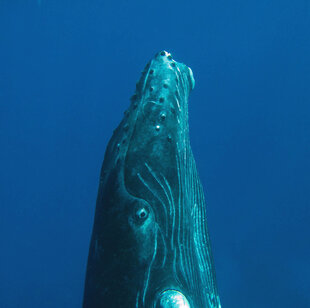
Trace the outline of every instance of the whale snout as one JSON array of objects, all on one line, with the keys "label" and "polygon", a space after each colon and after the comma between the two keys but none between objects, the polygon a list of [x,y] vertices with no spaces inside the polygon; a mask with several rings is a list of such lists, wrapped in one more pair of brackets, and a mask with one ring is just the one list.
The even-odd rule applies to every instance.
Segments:
[{"label": "whale snout", "polygon": [[174,61],[172,55],[168,52],[164,50],[157,53],[154,58],[155,61],[160,61],[166,64],[168,68],[177,71],[183,75],[185,75],[187,80],[189,84],[190,90],[194,90],[195,82],[194,77],[191,68],[181,63]]}]

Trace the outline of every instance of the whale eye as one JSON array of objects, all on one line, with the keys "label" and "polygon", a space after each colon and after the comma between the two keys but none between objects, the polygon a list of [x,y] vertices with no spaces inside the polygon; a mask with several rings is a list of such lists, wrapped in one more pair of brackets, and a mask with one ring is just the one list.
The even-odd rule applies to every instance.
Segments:
[{"label": "whale eye", "polygon": [[148,212],[145,208],[141,208],[137,210],[135,214],[137,220],[140,221],[144,221],[148,216]]}]

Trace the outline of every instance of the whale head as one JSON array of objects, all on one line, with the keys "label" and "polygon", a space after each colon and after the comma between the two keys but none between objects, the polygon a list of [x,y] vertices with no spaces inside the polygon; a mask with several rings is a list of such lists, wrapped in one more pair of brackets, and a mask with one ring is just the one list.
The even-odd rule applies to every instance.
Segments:
[{"label": "whale head", "polygon": [[206,224],[204,198],[195,163],[190,147],[188,121],[188,97],[195,84],[192,70],[182,63],[176,62],[168,52],[161,51],[147,64],[137,84],[135,93],[131,99],[131,104],[118,128],[115,130],[107,148],[101,173],[93,232],[90,250],[84,296],[84,307],[105,307],[185,308],[219,307],[213,264]]}]

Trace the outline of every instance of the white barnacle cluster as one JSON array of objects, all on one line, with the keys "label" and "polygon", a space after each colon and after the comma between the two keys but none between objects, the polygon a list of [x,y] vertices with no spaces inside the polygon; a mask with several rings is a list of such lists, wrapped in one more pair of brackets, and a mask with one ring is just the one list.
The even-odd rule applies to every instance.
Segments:
[{"label": "white barnacle cluster", "polygon": [[162,308],[190,308],[190,305],[188,301],[184,295],[180,292],[176,290],[165,290],[161,295],[160,302],[159,300],[159,305],[155,307]]}]

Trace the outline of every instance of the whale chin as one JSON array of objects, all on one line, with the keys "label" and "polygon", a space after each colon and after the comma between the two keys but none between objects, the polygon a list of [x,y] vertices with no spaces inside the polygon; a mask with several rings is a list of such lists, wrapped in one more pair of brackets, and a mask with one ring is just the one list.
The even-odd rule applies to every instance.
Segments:
[{"label": "whale chin", "polygon": [[189,308],[191,307],[187,299],[184,294],[179,291],[173,289],[169,289],[164,291],[160,293],[155,303],[154,307],[157,308]]}]

